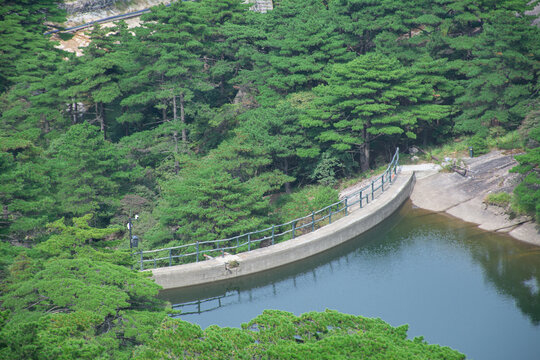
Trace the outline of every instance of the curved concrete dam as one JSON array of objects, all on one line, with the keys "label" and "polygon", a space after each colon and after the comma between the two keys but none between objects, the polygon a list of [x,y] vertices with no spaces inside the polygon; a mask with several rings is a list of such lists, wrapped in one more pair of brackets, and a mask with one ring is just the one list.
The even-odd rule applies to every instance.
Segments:
[{"label": "curved concrete dam", "polygon": [[155,281],[165,289],[179,288],[221,281],[265,271],[301,260],[330,249],[346,242],[369,230],[387,218],[393,213],[409,198],[415,183],[415,174],[401,172],[391,186],[367,206],[353,211],[347,216],[338,220],[315,231],[278,244],[235,255],[228,255],[201,262],[154,269],[151,270]]}]

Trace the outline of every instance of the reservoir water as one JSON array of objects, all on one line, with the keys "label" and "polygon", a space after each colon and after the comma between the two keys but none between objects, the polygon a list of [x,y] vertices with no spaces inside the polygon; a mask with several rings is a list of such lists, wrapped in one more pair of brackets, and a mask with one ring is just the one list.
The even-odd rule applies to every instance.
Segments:
[{"label": "reservoir water", "polygon": [[298,314],[332,308],[344,313],[380,318],[394,326],[409,324],[409,337],[423,336],[427,342],[451,347],[467,355],[468,359],[540,359],[540,248],[519,242],[507,236],[481,231],[476,226],[442,214],[437,214],[414,208],[408,201],[398,212],[376,228],[338,248],[288,266],[256,275],[211,285],[178,290],[163,291],[160,296],[174,304],[174,308],[183,311],[179,318],[198,324],[204,328],[213,324],[225,327],[237,327],[262,313],[263,309],[279,309]]}]

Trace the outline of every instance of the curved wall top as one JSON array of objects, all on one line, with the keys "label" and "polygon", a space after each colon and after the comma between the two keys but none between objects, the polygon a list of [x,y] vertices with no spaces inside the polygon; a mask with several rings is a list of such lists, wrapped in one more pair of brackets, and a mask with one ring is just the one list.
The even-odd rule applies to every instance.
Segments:
[{"label": "curved wall top", "polygon": [[349,215],[338,220],[315,231],[278,244],[235,255],[228,255],[201,262],[154,269],[151,270],[155,281],[165,289],[179,288],[215,282],[252,274],[285,265],[320,253],[354,238],[377,225],[388,217],[394,212],[409,198],[415,183],[415,173],[401,173],[393,184],[367,206],[355,210]]}]

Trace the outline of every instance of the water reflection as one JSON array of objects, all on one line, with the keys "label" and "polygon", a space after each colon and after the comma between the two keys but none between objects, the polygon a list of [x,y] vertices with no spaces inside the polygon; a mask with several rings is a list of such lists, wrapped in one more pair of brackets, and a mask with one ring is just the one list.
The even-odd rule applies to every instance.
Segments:
[{"label": "water reflection", "polygon": [[537,359],[540,351],[540,254],[538,248],[520,243],[508,237],[481,231],[472,224],[458,221],[451,217],[415,209],[408,202],[396,214],[372,231],[337,248],[315,257],[271,271],[230,281],[175,291],[164,291],[159,295],[174,304],[174,308],[182,311],[180,318],[197,323],[204,327],[214,323],[223,326],[237,326],[248,321],[268,308],[290,311],[297,314],[329,308],[347,313],[381,318],[393,325],[410,324],[409,336],[425,335],[428,341],[453,347],[477,359],[501,359],[510,358]]},{"label": "water reflection", "polygon": [[540,266],[540,248],[531,245],[521,244],[516,244],[510,241],[500,241],[488,246],[473,246],[469,243],[469,248],[472,255],[475,260],[483,266],[485,279],[495,285],[500,294],[511,296],[515,301],[519,309],[528,317],[534,325],[540,325],[540,296],[539,292]]}]

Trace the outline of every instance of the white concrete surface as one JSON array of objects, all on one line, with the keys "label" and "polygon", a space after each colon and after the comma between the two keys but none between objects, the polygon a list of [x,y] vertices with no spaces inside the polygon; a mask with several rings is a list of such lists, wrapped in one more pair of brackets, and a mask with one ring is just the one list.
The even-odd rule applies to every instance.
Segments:
[{"label": "white concrete surface", "polygon": [[315,231],[275,245],[235,255],[229,255],[195,263],[155,269],[151,270],[155,281],[165,289],[178,288],[215,282],[256,273],[288,264],[315,255],[352,239],[380,223],[398,209],[409,196],[414,186],[415,178],[414,173],[402,173],[396,178],[391,186],[368,205],[351,213],[346,217],[340,219]]}]

